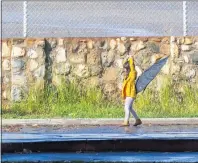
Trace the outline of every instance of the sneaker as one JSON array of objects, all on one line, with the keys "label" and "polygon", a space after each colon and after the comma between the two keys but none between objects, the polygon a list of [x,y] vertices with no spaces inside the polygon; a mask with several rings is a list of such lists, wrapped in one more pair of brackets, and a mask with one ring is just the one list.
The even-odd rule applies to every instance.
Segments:
[{"label": "sneaker", "polygon": [[134,122],[136,123],[132,126],[137,126],[142,124],[142,121],[139,119],[138,119]]},{"label": "sneaker", "polygon": [[125,121],[119,126],[122,127],[130,126],[129,121]]}]

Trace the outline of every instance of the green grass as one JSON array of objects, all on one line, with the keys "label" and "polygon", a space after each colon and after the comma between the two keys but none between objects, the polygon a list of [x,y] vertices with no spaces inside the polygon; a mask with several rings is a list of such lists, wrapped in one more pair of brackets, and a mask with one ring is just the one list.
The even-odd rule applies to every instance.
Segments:
[{"label": "green grass", "polygon": [[[13,103],[9,109],[3,109],[2,114],[3,118],[58,118],[62,117],[67,118],[124,118],[124,112],[123,105],[121,100],[116,102],[108,100],[103,96],[102,91],[98,88],[82,88],[76,84],[66,84],[55,88],[49,86],[42,90],[30,90],[29,95],[27,99],[18,103]],[[150,89],[146,89],[146,91],[138,95],[134,105],[135,110],[136,110],[140,117],[149,118],[176,117],[198,117],[198,90],[191,86],[186,83],[184,85],[184,92],[179,94],[179,98],[176,89],[174,89],[174,84],[170,80],[158,93],[154,92]]]}]

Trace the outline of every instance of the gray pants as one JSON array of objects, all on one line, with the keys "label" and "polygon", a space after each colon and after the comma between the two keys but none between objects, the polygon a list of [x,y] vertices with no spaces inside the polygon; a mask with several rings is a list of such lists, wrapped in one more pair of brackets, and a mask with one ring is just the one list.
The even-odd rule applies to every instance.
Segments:
[{"label": "gray pants", "polygon": [[139,118],[136,113],[134,109],[133,110],[133,106],[134,98],[128,97],[126,97],[125,102],[125,108],[124,106],[125,114],[125,121],[129,121],[130,115],[131,112],[132,114],[135,119],[139,119]]}]

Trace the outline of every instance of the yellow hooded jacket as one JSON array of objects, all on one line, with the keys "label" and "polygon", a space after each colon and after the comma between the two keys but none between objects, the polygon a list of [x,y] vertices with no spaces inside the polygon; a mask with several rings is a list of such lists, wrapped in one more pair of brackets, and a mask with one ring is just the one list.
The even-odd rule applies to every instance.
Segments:
[{"label": "yellow hooded jacket", "polygon": [[130,97],[135,98],[136,96],[135,80],[136,80],[137,73],[135,69],[134,61],[132,57],[131,56],[128,60],[130,65],[130,72],[127,78],[125,79],[124,80],[122,88],[122,98],[125,99],[126,97]]}]

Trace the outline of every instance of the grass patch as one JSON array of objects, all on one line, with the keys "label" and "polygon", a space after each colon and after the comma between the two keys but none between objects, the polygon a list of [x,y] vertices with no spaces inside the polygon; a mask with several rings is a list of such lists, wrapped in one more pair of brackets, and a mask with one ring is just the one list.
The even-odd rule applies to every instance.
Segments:
[{"label": "grass patch", "polygon": [[[72,83],[68,84],[62,85],[56,88],[49,86],[42,90],[30,89],[29,95],[27,99],[17,103],[13,103],[9,109],[3,109],[2,114],[3,118],[58,118],[62,117],[67,118],[123,118],[124,116],[123,104],[119,101],[110,101],[105,98],[101,90],[97,88],[82,88],[76,84]],[[134,107],[140,117],[149,118],[172,117],[198,117],[198,89],[196,89],[187,83],[183,87],[185,91],[178,96],[174,88],[174,84],[170,81],[157,93],[149,89],[144,92],[139,94],[135,102]]]}]

